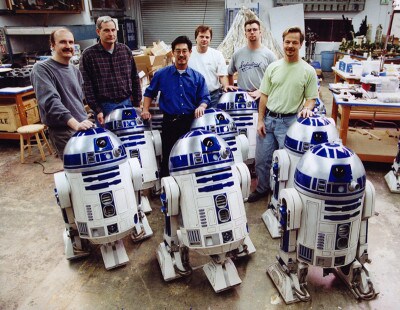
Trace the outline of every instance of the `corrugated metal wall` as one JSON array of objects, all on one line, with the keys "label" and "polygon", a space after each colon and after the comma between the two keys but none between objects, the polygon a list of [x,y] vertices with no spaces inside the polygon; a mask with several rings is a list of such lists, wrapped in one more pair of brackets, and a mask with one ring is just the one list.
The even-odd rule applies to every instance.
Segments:
[{"label": "corrugated metal wall", "polygon": [[217,47],[222,41],[224,37],[225,0],[169,0],[165,1],[159,0],[141,0],[141,10],[142,14],[144,42],[146,46],[151,46],[153,41],[162,40],[169,45],[177,36],[184,35],[188,36],[195,45],[194,32],[196,27],[201,24],[206,24],[212,27],[213,31],[213,38],[211,44],[212,47]]}]

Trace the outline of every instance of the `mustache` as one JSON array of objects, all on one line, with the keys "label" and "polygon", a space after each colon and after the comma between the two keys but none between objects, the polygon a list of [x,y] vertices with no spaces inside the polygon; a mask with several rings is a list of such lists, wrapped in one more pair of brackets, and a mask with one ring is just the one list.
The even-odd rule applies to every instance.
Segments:
[{"label": "mustache", "polygon": [[72,54],[73,50],[72,48],[65,48],[61,50],[64,52],[71,52]]}]

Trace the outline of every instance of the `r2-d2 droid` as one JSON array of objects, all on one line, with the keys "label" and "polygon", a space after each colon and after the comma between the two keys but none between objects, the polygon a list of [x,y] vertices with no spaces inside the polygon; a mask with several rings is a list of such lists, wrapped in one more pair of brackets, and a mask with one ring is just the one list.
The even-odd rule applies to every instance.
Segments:
[{"label": "r2-d2 droid", "polygon": [[287,304],[310,299],[306,279],[309,265],[322,267],[325,275],[333,271],[343,280],[356,298],[369,300],[375,298],[377,293],[370,279],[368,270],[365,264],[368,260],[368,246],[367,242],[368,220],[374,213],[375,190],[373,186],[366,178],[365,170],[358,156],[339,142],[318,144],[304,154],[297,166],[294,178],[294,188],[287,188],[280,191],[279,196],[279,219],[283,229],[277,261],[267,268],[267,272]]},{"label": "r2-d2 droid", "polygon": [[272,238],[279,238],[281,235],[281,226],[278,220],[279,207],[278,206],[278,196],[281,189],[293,187],[294,174],[297,164],[304,153],[311,148],[316,145],[327,142],[332,142],[338,138],[338,133],[333,119],[320,116],[312,116],[308,118],[299,117],[295,123],[289,128],[286,135],[283,149],[276,150],[273,154],[270,176],[270,183],[273,193],[267,210],[263,213],[262,218]]},{"label": "r2-d2 droid", "polygon": [[216,134],[206,131],[196,130],[188,133],[180,138],[174,146],[170,154],[169,163],[170,176],[162,178],[162,192],[161,196],[165,218],[164,240],[157,249],[157,256],[165,282],[182,276],[189,275],[192,271],[189,261],[189,250],[212,257],[212,261],[202,267],[216,293],[242,283],[231,257],[250,255],[255,249],[248,235],[247,220],[243,200],[249,194],[250,186],[250,176],[247,166],[243,163],[234,163],[232,152],[224,140]]},{"label": "r2-d2 droid", "polygon": [[224,139],[230,148],[233,154],[235,163],[244,162],[247,160],[249,149],[249,143],[247,137],[243,134],[239,134],[238,130],[235,123],[232,118],[229,114],[219,109],[211,108],[210,109],[206,109],[203,116],[199,118],[195,118],[192,123],[191,130],[195,130],[199,129],[209,131],[215,133]]},{"label": "r2-d2 droid", "polygon": [[258,106],[256,101],[245,91],[239,91],[229,92],[224,93],[221,97],[217,106],[217,108],[221,109],[225,111],[230,115],[231,115],[237,127],[239,134],[243,134],[247,137],[249,142],[249,146],[248,163],[253,163],[255,158],[256,138],[257,133],[258,111]]},{"label": "r2-d2 droid", "polygon": [[385,175],[385,179],[391,192],[394,193],[400,193],[400,139],[399,137],[398,146],[398,152],[395,158],[392,166],[390,171]]},{"label": "r2-d2 droid", "polygon": [[[141,110],[133,108],[128,108],[116,109],[106,116],[105,123],[106,128],[110,130],[120,138],[127,152],[128,157],[133,158],[138,158],[140,164],[143,172],[143,182],[142,189],[159,188],[159,173],[157,163],[157,157],[159,158],[162,152],[161,145],[161,137],[158,130],[150,130],[149,122],[145,121],[141,118]],[[139,191],[137,199],[141,210],[146,213],[151,211],[151,207],[147,196],[143,195],[143,191]]]},{"label": "r2-d2 droid", "polygon": [[64,171],[55,174],[55,193],[63,215],[66,227],[64,234],[65,252],[67,259],[73,259],[88,254],[88,241],[94,244],[101,244],[101,251],[106,269],[110,269],[126,263],[129,260],[121,239],[133,232],[143,238],[150,236],[152,232],[145,215],[138,210],[135,198],[135,190],[141,188],[142,182],[141,168],[137,158],[127,158],[126,151],[122,143],[113,133],[101,128],[96,128],[85,131],[78,131],[68,142],[64,151]]}]

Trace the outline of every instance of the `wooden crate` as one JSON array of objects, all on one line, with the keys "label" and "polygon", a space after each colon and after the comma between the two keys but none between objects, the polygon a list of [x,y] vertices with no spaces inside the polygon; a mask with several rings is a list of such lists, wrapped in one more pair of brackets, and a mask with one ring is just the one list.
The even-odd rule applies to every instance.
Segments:
[{"label": "wooden crate", "polygon": [[[19,117],[16,104],[10,104],[6,105],[2,104],[4,105],[0,105],[0,131],[15,132],[17,128],[21,126],[21,121]],[[40,122],[40,119],[38,107],[36,99],[32,98],[24,101],[23,103],[25,108],[26,117],[27,117],[28,124],[32,124]]]}]

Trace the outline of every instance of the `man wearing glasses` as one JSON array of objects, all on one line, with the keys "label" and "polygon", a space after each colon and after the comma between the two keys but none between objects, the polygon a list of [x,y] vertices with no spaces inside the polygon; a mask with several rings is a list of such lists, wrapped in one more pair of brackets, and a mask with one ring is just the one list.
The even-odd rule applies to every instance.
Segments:
[{"label": "man wearing glasses", "polygon": [[128,46],[124,44],[116,42],[117,36],[116,22],[108,16],[98,17],[96,24],[96,31],[99,37],[100,42],[86,49],[83,53],[80,60],[80,70],[83,76],[84,82],[83,86],[86,100],[88,104],[95,113],[97,124],[103,127],[105,116],[116,108],[131,107],[132,105],[131,96],[135,106],[139,106],[142,98],[140,83],[132,53]]},{"label": "man wearing glasses", "polygon": [[144,94],[143,109],[141,116],[144,120],[152,118],[148,110],[152,101],[160,91],[159,103],[160,110],[163,112],[162,137],[162,152],[161,177],[169,176],[169,170],[168,165],[170,152],[176,141],[183,135],[190,131],[191,124],[194,118],[201,117],[210,102],[209,92],[204,77],[198,72],[188,67],[188,62],[192,49],[192,43],[187,36],[179,36],[171,44],[175,60],[174,65],[168,66],[157,71],[146,90]]},{"label": "man wearing glasses", "polygon": [[247,39],[247,45],[234,53],[230,62],[228,69],[229,84],[234,86],[233,74],[238,71],[238,76],[237,85],[239,89],[247,91],[255,100],[259,99],[261,95],[259,88],[265,71],[269,64],[276,60],[274,53],[266,47],[261,44],[261,39],[260,22],[257,20],[249,20],[245,22],[245,35]]}]

